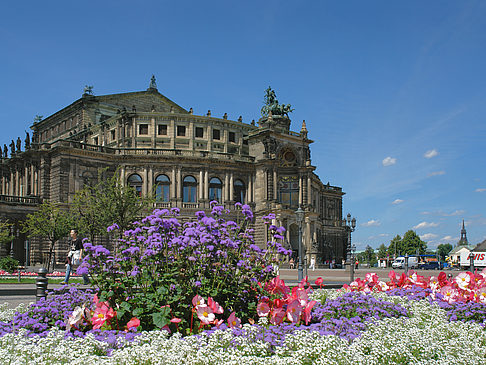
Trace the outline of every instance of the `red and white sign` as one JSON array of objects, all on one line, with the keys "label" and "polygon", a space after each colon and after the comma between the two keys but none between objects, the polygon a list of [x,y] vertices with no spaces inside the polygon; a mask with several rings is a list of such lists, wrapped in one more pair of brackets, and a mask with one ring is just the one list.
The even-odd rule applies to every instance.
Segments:
[{"label": "red and white sign", "polygon": [[[480,267],[481,266],[486,266],[486,252],[472,252],[474,255],[474,266]],[[462,252],[460,258],[460,265],[463,266],[470,266],[470,259],[469,257],[470,253],[464,252]]]}]

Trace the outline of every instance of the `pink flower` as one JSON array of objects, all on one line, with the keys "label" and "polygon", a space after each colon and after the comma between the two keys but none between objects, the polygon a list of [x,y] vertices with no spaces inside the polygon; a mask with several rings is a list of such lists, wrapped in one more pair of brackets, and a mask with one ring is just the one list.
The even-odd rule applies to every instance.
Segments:
[{"label": "pink flower", "polygon": [[278,325],[282,323],[286,313],[284,309],[282,308],[275,308],[271,314],[270,319],[271,320],[269,320],[272,325]]},{"label": "pink flower", "polygon": [[84,316],[83,317],[85,308],[77,306],[69,317],[67,321],[66,330],[69,331],[71,327],[75,327],[79,325],[83,320]]},{"label": "pink flower", "polygon": [[110,320],[111,319],[116,316],[116,312],[111,308],[107,302],[105,302],[99,303],[99,301],[94,312],[91,322],[93,326],[93,329],[99,329],[105,322]]},{"label": "pink flower", "polygon": [[470,283],[471,279],[470,275],[467,273],[460,273],[460,274],[456,276],[455,281],[460,289],[467,289]]},{"label": "pink flower", "polygon": [[215,315],[212,310],[208,305],[202,305],[196,307],[197,316],[205,326],[206,325],[209,324],[215,320]]},{"label": "pink flower", "polygon": [[208,306],[211,308],[214,313],[218,314],[222,314],[224,311],[222,307],[215,301],[210,297],[208,297]]},{"label": "pink flower", "polygon": [[303,309],[298,299],[295,299],[288,305],[287,310],[287,319],[293,323],[297,323],[299,319]]},{"label": "pink flower", "polygon": [[315,282],[316,285],[320,285],[319,286],[321,289],[323,285],[323,281],[322,277],[318,277]]},{"label": "pink flower", "polygon": [[199,306],[205,304],[204,298],[199,295],[197,295],[192,299],[192,303],[194,307]]},{"label": "pink flower", "polygon": [[140,320],[135,317],[133,317],[127,324],[127,329],[136,328],[140,326]]},{"label": "pink flower", "polygon": [[378,281],[378,277],[376,273],[367,273],[365,276],[365,280],[372,283],[376,283]]},{"label": "pink flower", "polygon": [[258,316],[263,317],[265,317],[269,315],[270,309],[269,305],[265,302],[259,302],[257,306],[257,312]]},{"label": "pink flower", "polygon": [[236,317],[235,312],[232,312],[229,317],[227,321],[230,328],[239,327],[237,328],[241,327],[241,321],[240,319]]},{"label": "pink flower", "polygon": [[178,318],[175,317],[171,319],[170,322],[173,323],[177,324],[181,322],[181,320],[182,319]]},{"label": "pink flower", "polygon": [[318,301],[311,301],[309,302],[308,302],[304,309],[303,314],[303,318],[307,326],[310,321],[311,317],[311,311],[313,307],[317,302]]}]

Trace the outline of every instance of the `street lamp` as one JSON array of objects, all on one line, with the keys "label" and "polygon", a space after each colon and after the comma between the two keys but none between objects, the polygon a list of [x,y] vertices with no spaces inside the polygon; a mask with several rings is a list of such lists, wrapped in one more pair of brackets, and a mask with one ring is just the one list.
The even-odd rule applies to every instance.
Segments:
[{"label": "street lamp", "polygon": [[350,275],[350,282],[353,282],[354,280],[354,263],[355,261],[354,254],[356,250],[356,246],[354,245],[355,244],[351,245],[351,258]]},{"label": "street lamp", "polygon": [[300,283],[303,279],[303,272],[302,251],[302,225],[304,218],[304,212],[301,208],[300,205],[299,207],[295,213],[299,231],[298,240],[298,280]]},{"label": "street lamp", "polygon": [[354,266],[352,256],[351,234],[351,233],[355,231],[356,225],[356,218],[351,218],[351,215],[352,214],[348,213],[345,220],[343,220],[343,222],[347,231],[348,235],[348,241],[347,250],[350,267],[350,278],[351,282],[354,281]]},{"label": "street lamp", "polygon": [[474,270],[474,256],[475,256],[473,252],[470,252],[469,256],[470,264],[470,269],[472,273]]}]

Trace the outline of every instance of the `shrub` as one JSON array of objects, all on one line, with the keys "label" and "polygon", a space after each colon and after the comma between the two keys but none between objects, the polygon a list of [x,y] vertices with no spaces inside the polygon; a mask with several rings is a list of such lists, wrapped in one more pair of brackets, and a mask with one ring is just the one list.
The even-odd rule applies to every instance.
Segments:
[{"label": "shrub", "polygon": [[3,270],[7,272],[12,273],[16,270],[19,265],[19,261],[13,258],[7,256],[0,259],[0,270]]},{"label": "shrub", "polygon": [[[254,244],[251,230],[246,228],[254,217],[248,205],[240,205],[244,218],[242,226],[233,221],[225,220],[223,207],[212,205],[211,217],[202,211],[196,212],[196,220],[181,224],[177,218],[179,210],[156,210],[140,222],[134,222],[134,229],[126,231],[112,253],[103,246],[84,245],[86,254],[82,264],[78,270],[79,274],[90,272],[94,286],[98,289],[101,301],[107,301],[117,313],[117,324],[124,325],[134,317],[139,319],[143,330],[166,327],[177,328],[171,321],[178,323],[177,330],[185,329],[187,333],[192,333],[193,309],[191,301],[195,296],[210,297],[222,306],[226,317],[233,311],[243,322],[256,316],[256,307],[260,289],[259,282],[265,282],[274,277],[272,263],[276,262],[278,254],[285,255],[290,254],[277,241],[282,238],[283,228],[269,227],[274,237],[263,250]],[[267,224],[275,216],[271,215],[265,218]]]}]

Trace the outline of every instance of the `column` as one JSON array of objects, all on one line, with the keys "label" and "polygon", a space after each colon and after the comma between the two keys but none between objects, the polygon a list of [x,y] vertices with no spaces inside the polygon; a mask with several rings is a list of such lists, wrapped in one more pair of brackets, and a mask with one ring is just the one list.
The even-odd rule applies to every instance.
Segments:
[{"label": "column", "polygon": [[24,169],[24,187],[23,196],[27,196],[28,188],[29,171],[29,167],[26,163]]},{"label": "column", "polygon": [[177,197],[176,188],[177,190],[176,172],[175,167],[172,168],[171,186],[171,199],[176,199]]},{"label": "column", "polygon": [[148,175],[147,180],[147,184],[146,184],[148,189],[147,192],[147,194],[152,193],[154,177],[153,174],[153,168],[151,167],[149,167],[147,174]]},{"label": "column", "polygon": [[278,187],[277,180],[277,172],[276,168],[274,168],[273,173],[273,199],[276,200],[277,200],[277,195],[278,197],[277,190],[277,185]]},{"label": "column", "polygon": [[203,170],[200,170],[199,175],[199,189],[198,200],[200,200],[204,199],[204,174]]},{"label": "column", "polygon": [[230,174],[229,192],[229,199],[230,201],[234,201],[234,188],[233,190],[234,182],[234,177],[232,171]]},{"label": "column", "polygon": [[299,175],[299,206],[301,206],[303,202],[303,191],[302,176]]},{"label": "column", "polygon": [[15,190],[16,196],[20,196],[20,178],[18,168],[17,168],[15,172],[15,180],[16,188]]},{"label": "column", "polygon": [[[187,133],[189,140],[189,150],[194,150],[194,125],[193,121],[190,121],[189,124],[189,128],[187,132]],[[201,185],[201,184],[202,183],[198,184]],[[201,179],[200,182],[202,181]],[[200,196],[202,196],[201,194]]]},{"label": "column", "polygon": [[150,127],[152,130],[151,138],[152,140],[152,148],[156,149],[156,136],[157,130],[156,125],[155,118],[151,118],[151,122]]},{"label": "column", "polygon": [[229,191],[228,187],[229,183],[229,176],[227,172],[225,175],[225,180],[223,188],[223,201],[222,203],[229,200]]},{"label": "column", "polygon": [[307,179],[307,195],[308,199],[307,200],[307,204],[310,206],[312,203],[312,196],[311,191],[312,193],[311,186],[311,177],[309,172]]},{"label": "column", "polygon": [[179,167],[177,170],[177,190],[176,194],[177,198],[182,198],[182,175],[181,170]]},{"label": "column", "polygon": [[35,170],[33,162],[30,166],[30,170],[31,186],[31,193],[32,195],[36,195],[35,183],[35,179],[34,174],[35,176]]},{"label": "column", "polygon": [[209,198],[209,179],[208,170],[205,170],[204,174],[204,199],[208,200]]},{"label": "column", "polygon": [[253,176],[251,173],[248,177],[247,195],[247,202],[253,202]]}]

